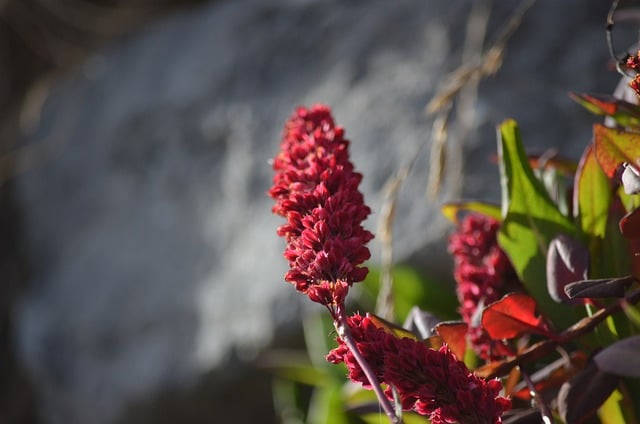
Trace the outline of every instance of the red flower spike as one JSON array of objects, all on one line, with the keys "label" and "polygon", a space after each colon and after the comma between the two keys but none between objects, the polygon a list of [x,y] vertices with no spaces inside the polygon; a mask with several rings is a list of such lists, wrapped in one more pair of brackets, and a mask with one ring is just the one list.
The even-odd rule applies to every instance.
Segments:
[{"label": "red flower spike", "polygon": [[640,51],[635,55],[630,55],[626,58],[625,65],[629,68],[635,70],[640,70]]},{"label": "red flower spike", "polygon": [[465,216],[460,223],[456,232],[449,238],[449,250],[454,258],[454,277],[457,283],[457,294],[461,306],[459,310],[463,320],[469,327],[468,333],[472,347],[482,359],[496,359],[511,353],[509,348],[500,341],[491,340],[486,333],[480,326],[479,318],[482,307],[497,300],[507,292],[520,289],[520,284],[515,271],[508,258],[498,245],[497,240],[497,234],[500,224],[498,220],[480,214],[472,213]]},{"label": "red flower spike", "polygon": [[280,152],[274,159],[273,167],[275,174],[269,195],[277,201],[272,209],[274,213],[285,217],[288,221],[276,231],[289,243],[283,255],[289,262],[290,269],[284,278],[314,301],[330,307],[342,304],[351,285],[364,279],[367,273],[367,268],[359,266],[371,256],[365,245],[374,236],[360,224],[371,213],[358,189],[362,175],[355,172],[348,153],[348,140],[344,139],[344,129],[335,125],[328,106],[317,105],[309,109],[299,107],[285,125]]},{"label": "red flower spike", "polygon": [[629,82],[629,86],[636,94],[640,96],[640,74],[638,74]]},{"label": "red flower spike", "polygon": [[[461,361],[457,360],[446,345],[437,350],[431,349],[424,344],[411,338],[398,338],[383,329],[378,327],[367,317],[355,315],[347,320],[359,351],[365,358],[378,378],[390,387],[394,387],[400,398],[401,404],[404,410],[413,410],[420,414],[428,416],[432,423],[439,424],[459,422],[493,424],[502,423],[501,416],[511,405],[511,401],[498,395],[503,387],[499,380],[484,380],[474,375]],[[345,363],[349,372],[349,378],[366,386],[368,382],[361,369],[342,340],[338,339],[339,346],[326,357],[332,363]],[[393,400],[392,388],[385,391],[388,398]]]}]

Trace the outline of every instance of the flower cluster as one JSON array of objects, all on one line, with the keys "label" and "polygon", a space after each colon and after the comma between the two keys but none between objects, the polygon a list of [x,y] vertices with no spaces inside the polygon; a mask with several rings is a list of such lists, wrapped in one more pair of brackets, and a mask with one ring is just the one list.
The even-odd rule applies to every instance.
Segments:
[{"label": "flower cluster", "polygon": [[[631,69],[637,72],[640,72],[640,55],[640,51],[635,55],[630,55],[626,57],[625,66],[629,69]],[[629,85],[634,92],[640,96],[640,73],[638,73],[629,83]]]},{"label": "flower cluster", "polygon": [[501,298],[504,294],[518,289],[520,285],[517,275],[507,256],[497,244],[497,233],[499,229],[499,221],[479,214],[469,214],[464,217],[455,233],[450,236],[449,243],[449,250],[454,258],[454,277],[457,283],[457,292],[460,305],[459,311],[463,319],[469,326],[469,333],[471,344],[480,357],[484,359],[494,359],[511,353],[502,342],[491,340],[480,325],[480,314],[483,307]]},{"label": "flower cluster", "polygon": [[[432,423],[501,423],[501,414],[510,407],[510,400],[499,396],[502,386],[499,380],[483,380],[476,376],[444,346],[438,350],[428,348],[424,343],[408,338],[398,338],[379,327],[367,317],[356,315],[348,318],[349,327],[358,349],[380,381],[388,385],[385,395],[393,400],[392,386],[397,392],[404,410],[413,410],[419,414],[428,416]],[[370,387],[367,379],[353,355],[342,340],[338,338],[339,346],[329,353],[327,360],[333,363],[346,363],[350,380],[361,383],[365,387]]]},{"label": "flower cluster", "polygon": [[285,125],[280,152],[273,161],[274,176],[273,185],[269,193],[276,201],[273,212],[286,218],[287,222],[277,229],[278,235],[285,237],[288,244],[284,254],[291,267],[284,279],[295,285],[296,289],[308,295],[311,300],[323,304],[331,309],[342,304],[350,286],[354,283],[364,279],[368,270],[360,265],[371,256],[365,244],[374,237],[360,225],[370,213],[358,188],[363,176],[355,171],[349,158],[348,141],[344,137],[344,129],[335,125],[329,107],[315,104],[311,109],[299,107]]}]

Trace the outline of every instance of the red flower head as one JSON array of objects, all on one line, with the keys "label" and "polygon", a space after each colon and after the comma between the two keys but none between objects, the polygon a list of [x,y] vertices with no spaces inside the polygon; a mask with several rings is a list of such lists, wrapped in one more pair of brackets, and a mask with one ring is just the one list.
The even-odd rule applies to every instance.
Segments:
[{"label": "red flower head", "polygon": [[[502,413],[510,408],[512,402],[498,395],[503,387],[499,380],[484,380],[476,376],[444,346],[438,350],[428,348],[424,343],[408,338],[398,338],[375,325],[368,317],[354,315],[347,320],[357,347],[380,381],[388,385],[386,394],[389,399],[393,399],[392,385],[398,393],[403,409],[415,411],[420,414],[428,416],[433,424],[457,423],[500,424]],[[341,339],[338,339],[339,346],[328,354],[327,361],[334,363],[346,363],[351,381],[359,382],[368,388],[368,380],[350,351]]]},{"label": "red flower head", "polygon": [[497,220],[478,214],[468,214],[461,222],[456,233],[452,234],[449,240],[449,250],[454,258],[454,277],[457,283],[457,294],[461,306],[459,310],[463,319],[469,326],[469,335],[475,351],[484,359],[495,358],[509,353],[501,342],[491,341],[480,326],[479,320],[480,308],[500,299],[504,294],[519,288],[520,284],[512,264],[497,243],[497,233],[500,225]]},{"label": "red flower head", "polygon": [[626,57],[625,64],[629,69],[632,69],[637,71],[640,70],[640,51],[639,51],[634,55],[629,55]]},{"label": "red flower head", "polygon": [[275,174],[269,195],[276,200],[273,212],[286,218],[287,222],[277,229],[278,235],[285,237],[288,245],[283,256],[289,260],[290,269],[284,278],[295,285],[296,289],[308,295],[311,300],[331,307],[342,304],[350,286],[364,279],[368,270],[360,265],[371,256],[365,245],[374,236],[360,224],[371,213],[358,189],[363,176],[355,171],[349,159],[348,140],[344,139],[344,129],[335,126],[329,107],[316,105],[309,109],[300,107],[286,123],[281,144],[281,152],[274,158],[273,167]]},{"label": "red flower head", "polygon": [[629,86],[636,94],[636,95],[640,96],[640,74],[638,74],[629,82]]}]

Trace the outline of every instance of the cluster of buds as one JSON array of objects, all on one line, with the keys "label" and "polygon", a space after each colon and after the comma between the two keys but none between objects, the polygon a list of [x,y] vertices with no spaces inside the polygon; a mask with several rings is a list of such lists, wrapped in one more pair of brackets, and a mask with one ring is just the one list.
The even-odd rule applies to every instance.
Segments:
[{"label": "cluster of buds", "polygon": [[481,358],[489,360],[512,354],[509,348],[501,341],[491,340],[479,323],[483,307],[499,299],[505,294],[520,288],[520,283],[516,273],[510,261],[497,242],[497,235],[500,225],[498,221],[489,217],[478,214],[467,214],[460,223],[456,232],[451,235],[449,241],[449,252],[454,256],[454,275],[457,285],[457,293],[460,305],[459,311],[463,320],[468,324],[470,341],[473,348]]},{"label": "cluster of buds", "polygon": [[624,64],[627,68],[632,70],[636,72],[635,76],[631,80],[629,83],[629,87],[638,95],[640,96],[640,51],[634,55],[628,55],[625,59]]},{"label": "cluster of buds", "polygon": [[289,262],[290,269],[284,278],[296,286],[297,290],[308,295],[311,300],[323,304],[333,311],[342,305],[349,288],[354,283],[365,279],[368,269],[360,265],[371,256],[365,244],[373,238],[373,234],[363,228],[362,223],[371,212],[358,188],[363,176],[354,171],[354,165],[350,162],[348,149],[349,143],[344,137],[344,129],[335,125],[329,107],[317,105],[309,109],[299,107],[285,125],[280,152],[273,161],[274,176],[273,185],[269,193],[276,201],[273,212],[286,218],[287,222],[276,230],[279,236],[285,237],[288,244],[284,256]]},{"label": "cluster of buds", "polygon": [[[503,412],[510,408],[510,401],[498,395],[503,387],[499,380],[484,380],[477,377],[460,361],[452,354],[445,344],[438,351],[428,347],[422,342],[409,338],[399,338],[382,328],[377,327],[373,321],[360,315],[354,315],[348,319],[350,329],[359,350],[380,381],[388,385],[385,393],[390,400],[394,398],[393,390],[397,391],[403,410],[412,410],[422,415],[427,415],[433,424],[456,423],[484,423],[489,424],[500,423]],[[369,383],[358,362],[342,340],[338,338],[339,346],[329,353],[327,360],[333,363],[345,363],[348,369],[350,379],[367,387]]]}]

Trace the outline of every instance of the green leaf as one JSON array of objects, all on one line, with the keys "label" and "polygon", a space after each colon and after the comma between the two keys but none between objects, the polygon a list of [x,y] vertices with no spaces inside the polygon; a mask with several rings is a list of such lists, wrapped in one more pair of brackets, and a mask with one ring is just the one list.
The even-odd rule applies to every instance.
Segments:
[{"label": "green leaf", "polygon": [[458,215],[462,212],[473,212],[493,218],[499,221],[502,219],[500,209],[497,205],[474,201],[469,201],[465,202],[454,202],[446,203],[440,208],[443,215],[455,224],[458,224]]},{"label": "green leaf", "polygon": [[592,266],[599,263],[600,275],[592,274],[595,278],[604,277],[617,277],[632,274],[629,240],[623,237],[619,227],[619,222],[627,212],[620,197],[623,196],[615,196],[612,200],[607,219],[607,227],[604,239],[599,254],[593,257]]},{"label": "green leaf", "polygon": [[577,216],[580,227],[583,233],[589,236],[590,240],[590,249],[592,256],[596,256],[591,248],[597,239],[604,239],[607,227],[607,219],[612,197],[612,190],[609,180],[598,164],[594,154],[593,145],[589,145],[585,151],[581,160],[575,177],[574,206],[574,212]]},{"label": "green leaf", "polygon": [[622,100],[609,95],[589,94],[582,94],[570,93],[571,98],[591,112],[597,115],[612,117],[618,124],[624,127],[635,126],[640,126],[640,106]]},{"label": "green leaf", "polygon": [[578,239],[578,231],[569,218],[563,215],[553,202],[541,183],[535,176],[525,154],[517,124],[512,120],[508,120],[501,125],[498,144],[503,198],[502,207],[504,219],[498,235],[499,244],[509,257],[517,273],[529,292],[536,300],[540,311],[560,329],[568,327],[577,318],[570,309],[553,301],[548,292],[546,281],[546,255],[549,242],[561,233]]},{"label": "green leaf", "polygon": [[635,421],[625,418],[630,415],[633,416],[633,412],[626,403],[622,394],[617,388],[602,405],[598,411],[598,415],[602,424],[608,424],[631,423]]}]

